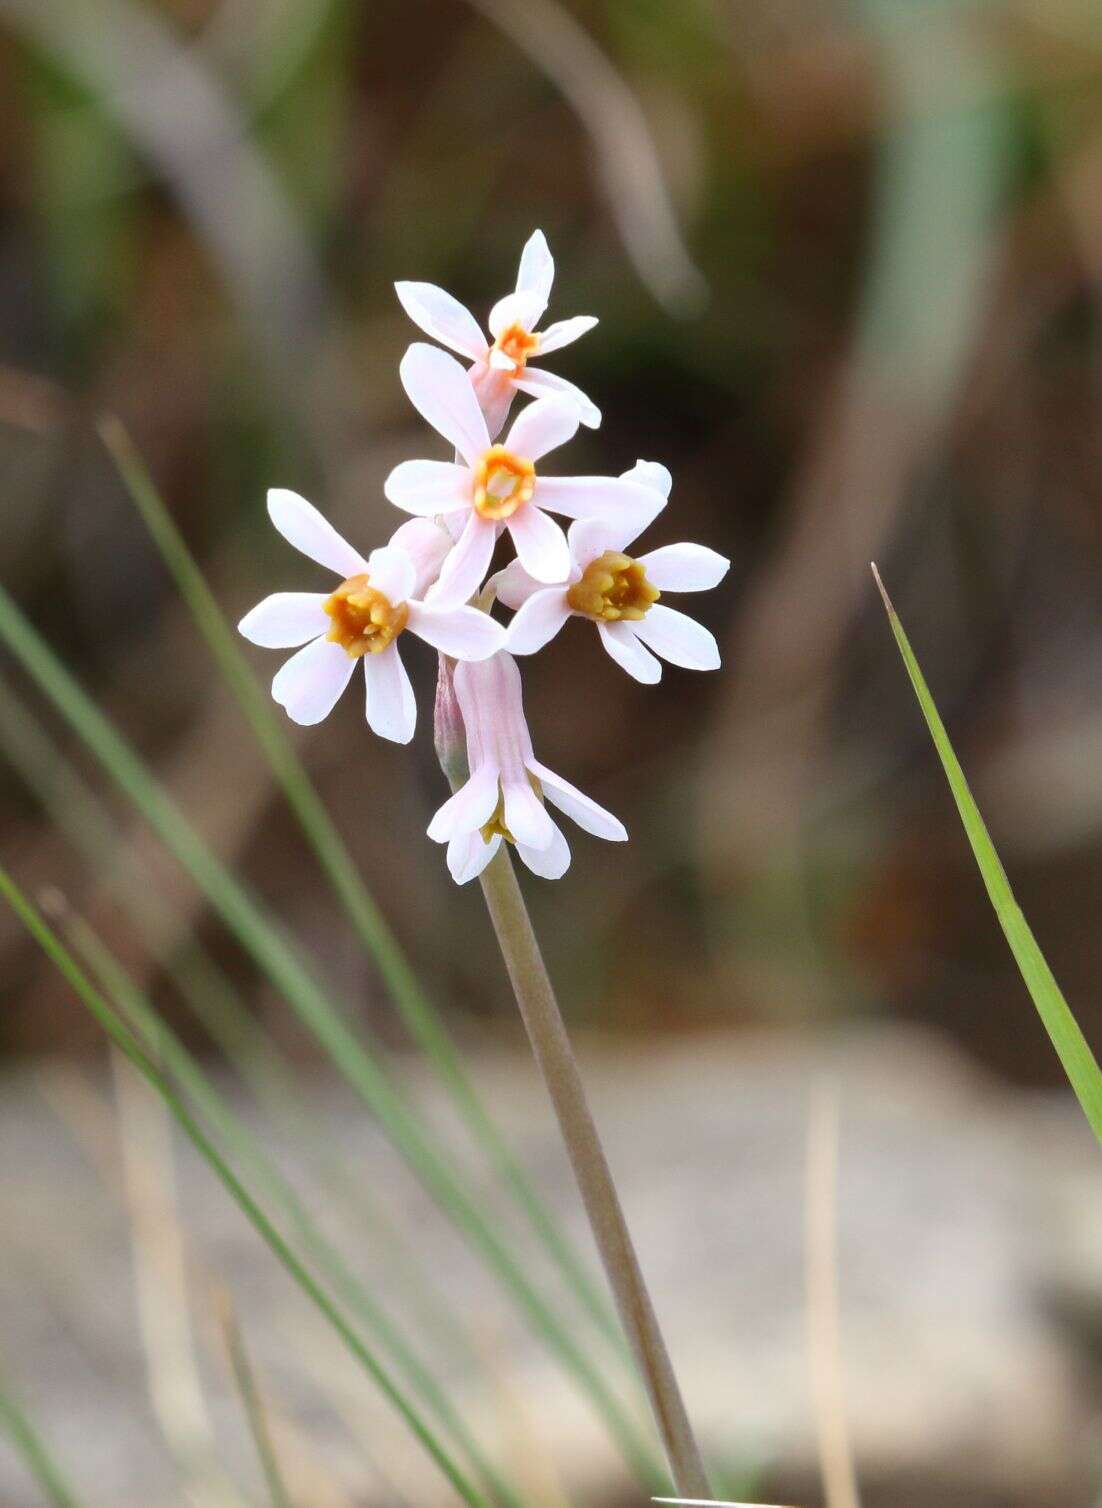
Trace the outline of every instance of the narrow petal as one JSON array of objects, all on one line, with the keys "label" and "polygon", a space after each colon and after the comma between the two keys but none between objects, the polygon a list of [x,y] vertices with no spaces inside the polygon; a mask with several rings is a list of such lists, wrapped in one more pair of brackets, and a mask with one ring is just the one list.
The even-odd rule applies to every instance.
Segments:
[{"label": "narrow petal", "polygon": [[598,623],[598,630],[605,650],[630,676],[645,684],[654,684],[660,680],[662,672],[661,664],[639,641],[634,632],[635,625],[624,622],[606,623]]},{"label": "narrow petal", "polygon": [[486,659],[505,647],[505,629],[488,614],[472,606],[442,607],[412,602],[408,606],[409,613],[408,626],[417,636],[444,653],[462,661],[478,661]]},{"label": "narrow petal", "polygon": [[240,633],[254,644],[270,648],[297,647],[329,630],[330,620],[324,611],[325,593],[284,592],[270,595],[243,617],[238,626]]},{"label": "narrow petal", "polygon": [[409,317],[425,332],[451,349],[473,361],[485,356],[489,344],[475,317],[457,300],[444,290],[432,284],[406,281],[395,283],[398,298]]},{"label": "narrow petal", "polygon": [[523,507],[508,521],[507,526],[522,565],[536,579],[545,583],[564,582],[568,577],[571,563],[567,541],[561,529],[532,502]]},{"label": "narrow petal", "polygon": [[536,497],[540,507],[575,518],[599,517],[605,520],[633,524],[638,534],[666,507],[666,499],[656,490],[627,479],[595,476],[566,478],[539,476],[537,480]]},{"label": "narrow petal", "polygon": [[570,866],[570,851],[565,838],[558,828],[554,827],[552,842],[544,849],[535,849],[518,842],[517,849],[519,855],[530,871],[542,878],[555,879],[560,878]]},{"label": "narrow petal", "polygon": [[639,558],[653,584],[663,591],[698,591],[712,589],[723,579],[730,567],[730,561],[712,549],[698,544],[684,542],[661,547]]},{"label": "narrow petal", "polygon": [[390,539],[390,545],[402,549],[409,555],[415,566],[415,580],[411,595],[418,600],[423,599],[429,587],[438,577],[444,561],[452,548],[453,540],[447,529],[433,520],[425,517],[412,517],[401,524]]},{"label": "narrow petal", "polygon": [[412,595],[416,572],[413,561],[407,552],[396,546],[391,545],[377,548],[368,558],[368,572],[370,585],[389,599],[392,604],[404,603]]},{"label": "narrow petal", "polygon": [[506,636],[506,647],[511,654],[533,654],[546,645],[558,632],[571,614],[564,587],[558,585],[536,592],[523,604],[510,624]]},{"label": "narrow petal", "polygon": [[488,448],[490,442],[484,419],[468,375],[456,359],[438,348],[415,342],[406,352],[400,365],[400,378],[411,401],[424,418],[471,464]]},{"label": "narrow petal", "polygon": [[447,842],[457,835],[476,831],[493,816],[499,797],[499,776],[496,767],[486,764],[474,772],[469,780],[438,809],[427,829],[427,834],[432,841]]},{"label": "narrow petal", "polygon": [[447,860],[449,871],[457,884],[464,884],[480,875],[499,851],[502,840],[499,834],[494,834],[488,844],[478,831],[457,836],[448,843]]},{"label": "narrow petal", "polygon": [[570,526],[567,537],[572,559],[576,566],[582,567],[606,551],[624,552],[640,532],[633,519],[611,521],[598,517],[576,519]]},{"label": "narrow petal", "polygon": [[543,232],[537,229],[528,240],[521,255],[516,286],[517,292],[532,291],[541,298],[545,307],[550,298],[554,276],[554,262]]},{"label": "narrow petal", "polygon": [[355,661],[336,643],[322,637],[314,640],[285,662],[273,679],[272,695],[294,722],[307,726],[320,722],[329,714],[347,685],[355,667]]},{"label": "narrow petal", "polygon": [[538,354],[542,356],[572,343],[594,328],[599,322],[595,316],[575,316],[552,324],[539,334]]},{"label": "narrow petal", "polygon": [[527,331],[531,331],[538,322],[546,307],[546,303],[535,290],[523,290],[506,295],[493,306],[488,321],[490,330],[496,339],[515,325],[519,325]]},{"label": "narrow petal", "polygon": [[268,512],[274,526],[289,543],[309,558],[333,571],[344,580],[367,569],[365,560],[335,529],[313,505],[290,489],[269,489],[267,496]]},{"label": "narrow petal", "polygon": [[549,395],[567,397],[578,406],[581,423],[590,428],[598,428],[601,422],[601,411],[579,387],[555,374],[528,365],[515,380],[513,385],[529,395],[537,398]]},{"label": "narrow petal", "polygon": [[391,643],[384,651],[364,656],[366,691],[366,716],[369,725],[378,736],[405,745],[412,739],[416,721],[416,706],[412,687],[395,643]]},{"label": "narrow petal", "polygon": [[592,835],[611,841],[626,841],[628,834],[622,823],[612,814],[543,764],[534,760],[528,762],[528,770],[541,782],[546,800],[559,808],[579,826]]},{"label": "narrow petal", "polygon": [[553,841],[555,826],[542,803],[536,795],[527,777],[507,782],[503,780],[504,822],[517,843],[538,849],[545,848]]},{"label": "narrow petal", "polygon": [[622,474],[623,479],[639,483],[652,488],[668,500],[672,489],[672,475],[667,467],[658,462],[642,460],[636,461],[634,466]]},{"label": "narrow petal", "polygon": [[497,537],[497,528],[495,524],[483,518],[472,507],[467,516],[463,531],[446,558],[438,579],[427,595],[429,606],[440,607],[464,603],[480,589],[490,565]]},{"label": "narrow petal", "polygon": [[638,636],[652,651],[671,663],[684,668],[698,670],[710,670],[720,668],[720,656],[716,639],[710,631],[685,614],[660,604],[654,604],[643,619],[633,625]]},{"label": "narrow petal", "polygon": [[470,472],[467,467],[450,462],[434,460],[411,460],[399,464],[389,474],[384,483],[384,494],[393,504],[411,514],[428,517],[460,510],[468,503],[470,494]]},{"label": "narrow petal", "polygon": [[505,449],[534,461],[571,440],[576,434],[580,418],[576,405],[563,397],[547,397],[536,401],[523,410],[513,424],[505,442]]},{"label": "narrow petal", "polygon": [[535,592],[542,590],[542,584],[536,581],[524,568],[518,560],[515,559],[493,577],[491,583],[494,588],[496,597],[507,607],[513,610],[519,609]]}]

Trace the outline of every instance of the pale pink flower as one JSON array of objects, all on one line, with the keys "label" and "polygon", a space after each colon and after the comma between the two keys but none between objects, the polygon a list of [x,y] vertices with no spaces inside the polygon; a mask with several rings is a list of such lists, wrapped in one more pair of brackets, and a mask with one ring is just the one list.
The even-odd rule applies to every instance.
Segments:
[{"label": "pale pink flower", "polygon": [[493,307],[488,320],[492,341],[487,339],[474,316],[451,295],[433,284],[403,281],[394,285],[400,301],[412,320],[430,336],[472,362],[470,374],[492,438],[497,436],[504,423],[516,390],[537,397],[552,395],[568,397],[577,407],[582,424],[595,428],[600,424],[601,413],[581,390],[561,377],[530,367],[530,363],[570,344],[599,323],[594,316],[579,316],[556,322],[540,333],[535,328],[548,305],[554,274],[554,264],[543,233],[537,229],[523,249],[515,292],[505,296]]},{"label": "pale pink flower", "polygon": [[610,841],[626,841],[627,831],[615,817],[535,759],[523,709],[520,673],[510,655],[499,653],[477,664],[459,664],[454,671],[454,690],[464,722],[470,778],[438,811],[428,827],[429,838],[447,844],[447,863],[454,880],[461,884],[479,875],[496,854],[503,839],[512,842],[527,867],[539,876],[558,879],[571,863],[566,840],[546,809],[545,801],[556,806],[585,831]]},{"label": "pale pink flower", "polygon": [[[595,622],[604,648],[630,675],[647,684],[659,681],[662,672],[657,656],[683,668],[705,670],[718,668],[721,659],[714,635],[690,617],[659,602],[663,593],[707,590],[720,583],[731,562],[709,548],[691,543],[670,544],[636,557],[626,552],[641,531],[632,524],[595,518],[576,521],[569,529],[570,566],[559,583],[546,587],[525,571],[522,562],[514,562],[493,581],[499,599],[517,611],[507,631],[507,647],[512,654],[532,654],[547,644],[573,615]],[[628,475],[647,479],[667,496],[670,488],[669,472],[655,463],[639,462]]]},{"label": "pale pink flower", "polygon": [[281,592],[268,597],[241,620],[239,631],[253,643],[270,648],[305,646],[284,663],[272,682],[272,695],[294,721],[309,726],[326,718],[350,680],[359,658],[364,662],[367,722],[379,736],[404,744],[412,738],[417,717],[413,692],[398,651],[397,639],[407,629],[434,647],[458,659],[483,659],[501,648],[505,631],[486,614],[447,597],[427,603],[420,599],[451,543],[445,532],[428,520],[411,520],[399,529],[390,545],[375,550],[366,558],[353,548],[311,504],[293,492],[275,488],[268,493],[268,512],[276,528],[294,547],[338,576],[340,584],[331,592]]},{"label": "pale pink flower", "polygon": [[599,516],[638,532],[665,504],[660,491],[634,477],[547,477],[534,464],[573,437],[580,421],[575,406],[560,398],[542,398],[529,405],[515,420],[503,444],[493,444],[468,376],[454,358],[434,347],[415,342],[403,357],[399,374],[409,398],[425,419],[455,448],[459,461],[415,460],[398,464],[384,483],[385,496],[398,507],[415,515],[442,517],[456,540],[432,595],[443,593],[456,600],[471,596],[483,583],[501,527],[509,531],[519,559],[534,578],[546,582],[561,580],[569,569],[569,551],[561,528],[548,516],[549,511],[575,518]]}]

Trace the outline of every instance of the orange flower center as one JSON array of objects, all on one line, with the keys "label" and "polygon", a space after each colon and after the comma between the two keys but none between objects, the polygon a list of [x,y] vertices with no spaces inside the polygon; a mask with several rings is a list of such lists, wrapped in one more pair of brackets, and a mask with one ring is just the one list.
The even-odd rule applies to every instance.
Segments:
[{"label": "orange flower center", "polygon": [[326,638],[341,645],[351,658],[378,653],[387,648],[406,627],[409,614],[406,602],[394,606],[386,596],[370,585],[368,575],[364,573],[348,578],[325,602],[324,609],[333,622]]},{"label": "orange flower center", "polygon": [[499,335],[495,343],[496,348],[513,361],[518,371],[522,371],[527,360],[539,346],[539,336],[530,332],[518,323],[514,323]]},{"label": "orange flower center", "polygon": [[645,566],[620,552],[607,551],[587,564],[582,576],[567,592],[567,600],[571,608],[594,619],[613,622],[622,620],[640,621],[659,598],[661,592],[647,580]]},{"label": "orange flower center", "polygon": [[533,495],[536,479],[535,468],[529,460],[514,455],[499,444],[494,444],[482,455],[474,470],[473,505],[482,518],[497,522],[511,518]]}]

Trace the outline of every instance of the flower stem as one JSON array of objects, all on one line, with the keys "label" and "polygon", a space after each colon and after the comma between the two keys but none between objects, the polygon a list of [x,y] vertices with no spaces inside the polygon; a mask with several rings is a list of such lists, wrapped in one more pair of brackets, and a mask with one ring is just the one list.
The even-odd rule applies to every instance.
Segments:
[{"label": "flower stem", "polygon": [[507,849],[504,843],[481,877],[483,893],[538,1066],[552,1100],[592,1230],[623,1325],[645,1383],[678,1495],[708,1499],[711,1490],[661,1332],[639,1265],[604,1151],[589,1107],[573,1050]]}]

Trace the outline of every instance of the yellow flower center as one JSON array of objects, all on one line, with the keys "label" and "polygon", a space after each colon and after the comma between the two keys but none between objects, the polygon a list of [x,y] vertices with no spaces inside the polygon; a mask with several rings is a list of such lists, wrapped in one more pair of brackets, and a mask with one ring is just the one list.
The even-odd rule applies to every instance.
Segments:
[{"label": "yellow flower center", "polygon": [[370,585],[368,575],[364,573],[348,578],[325,602],[324,609],[333,622],[326,638],[341,645],[351,658],[378,653],[387,648],[406,627],[409,615],[408,606],[404,602],[394,606],[386,596]]},{"label": "yellow flower center", "polygon": [[497,522],[511,518],[520,507],[529,502],[534,492],[536,479],[535,468],[531,461],[514,455],[499,444],[494,444],[482,455],[474,470],[473,505],[482,518]]},{"label": "yellow flower center", "polygon": [[518,323],[514,323],[497,338],[494,346],[515,363],[518,371],[522,371],[529,356],[533,354],[540,344],[538,335],[531,333]]},{"label": "yellow flower center", "polygon": [[647,580],[645,566],[621,552],[607,551],[587,564],[582,576],[567,592],[567,600],[571,608],[594,619],[613,622],[621,620],[640,621],[660,596],[660,591]]}]

